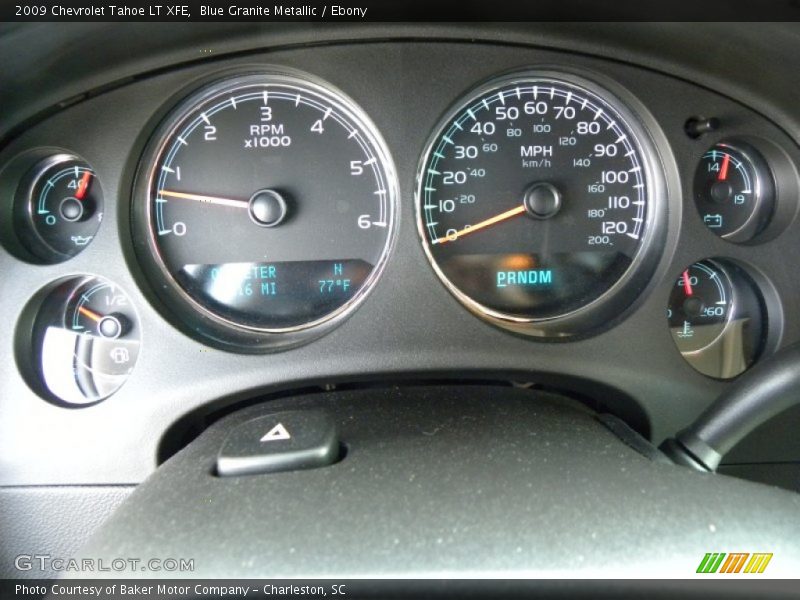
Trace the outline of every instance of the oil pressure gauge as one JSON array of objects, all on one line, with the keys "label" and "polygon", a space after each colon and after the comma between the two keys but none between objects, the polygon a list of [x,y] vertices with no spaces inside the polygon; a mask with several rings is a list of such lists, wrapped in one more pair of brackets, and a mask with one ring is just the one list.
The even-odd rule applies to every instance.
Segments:
[{"label": "oil pressure gauge", "polygon": [[93,239],[101,223],[103,214],[103,198],[100,184],[92,167],[81,159],[69,154],[55,154],[39,162],[29,173],[19,188],[15,201],[15,212],[16,230],[27,249],[43,262],[58,263],[68,259],[82,251]]}]

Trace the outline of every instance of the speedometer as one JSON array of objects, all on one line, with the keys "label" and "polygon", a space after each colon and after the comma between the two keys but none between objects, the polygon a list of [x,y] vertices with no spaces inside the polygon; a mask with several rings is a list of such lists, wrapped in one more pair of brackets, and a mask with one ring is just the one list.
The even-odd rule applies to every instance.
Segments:
[{"label": "speedometer", "polygon": [[179,104],[169,115],[154,136],[142,162],[134,194],[133,222],[138,254],[158,294],[192,332],[229,348],[264,349],[292,345],[328,329],[361,302],[384,267],[393,238],[397,182],[389,153],[377,130],[361,109],[339,91],[304,74],[274,71],[233,76],[204,87]]},{"label": "speedometer", "polygon": [[449,111],[429,142],[418,172],[417,217],[424,248],[438,276],[452,293],[473,312],[498,325],[530,335],[563,336],[576,334],[614,319],[631,303],[651,275],[663,237],[665,208],[663,176],[654,144],[642,120],[620,98],[586,78],[564,73],[530,72],[499,78],[479,87]]}]

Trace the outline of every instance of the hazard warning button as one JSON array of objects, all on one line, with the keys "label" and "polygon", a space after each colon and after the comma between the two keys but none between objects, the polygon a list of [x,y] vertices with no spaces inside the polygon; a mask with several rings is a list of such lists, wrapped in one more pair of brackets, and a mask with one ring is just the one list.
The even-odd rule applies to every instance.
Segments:
[{"label": "hazard warning button", "polygon": [[339,443],[334,422],[326,412],[315,410],[299,410],[282,412],[256,418],[240,424],[227,437],[217,459],[217,474],[221,476],[248,475],[326,466],[336,461],[339,453]]}]

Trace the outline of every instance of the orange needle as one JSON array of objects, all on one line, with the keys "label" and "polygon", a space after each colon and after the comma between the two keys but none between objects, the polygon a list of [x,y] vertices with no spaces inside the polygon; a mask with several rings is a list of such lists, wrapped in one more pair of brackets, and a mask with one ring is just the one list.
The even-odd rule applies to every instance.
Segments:
[{"label": "orange needle", "polygon": [[718,176],[718,181],[724,181],[727,179],[728,171],[730,160],[730,155],[726,153],[724,156],[723,161]]},{"label": "orange needle", "polygon": [[521,214],[525,213],[526,209],[524,205],[521,205],[471,226],[467,226],[456,232],[433,240],[433,243],[439,244],[455,240],[466,235],[511,218]]},{"label": "orange needle", "polygon": [[77,200],[83,200],[88,189],[89,182],[93,174],[87,170],[79,181],[77,190],[74,196]]},{"label": "orange needle", "polygon": [[246,208],[250,205],[248,201],[233,199],[210,196],[195,194],[165,190],[161,190],[157,193],[161,196],[165,196],[196,201],[233,207],[238,208]]},{"label": "orange needle", "polygon": [[79,312],[95,322],[99,322],[104,318],[97,313],[81,305],[78,309]]}]

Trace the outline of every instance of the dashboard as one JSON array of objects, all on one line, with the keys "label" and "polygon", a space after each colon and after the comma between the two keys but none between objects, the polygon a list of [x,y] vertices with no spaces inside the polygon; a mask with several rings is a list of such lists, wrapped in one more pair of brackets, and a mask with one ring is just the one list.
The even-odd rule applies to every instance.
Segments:
[{"label": "dashboard", "polygon": [[[791,91],[799,83],[790,59],[796,46],[790,26],[723,24],[519,24],[339,25],[192,26],[6,25],[0,34],[0,48],[17,58],[0,80],[0,268],[3,284],[0,305],[6,328],[0,349],[0,486],[136,486],[209,424],[238,407],[317,390],[404,386],[424,382],[478,383],[555,391],[620,418],[655,445],[688,425],[742,374],[800,337],[800,283],[795,262],[800,236],[800,114]],[[719,471],[799,490],[799,411],[768,421],[734,450]],[[58,56],[31,44],[42,37]],[[722,35],[725,51],[711,43]]]}]

